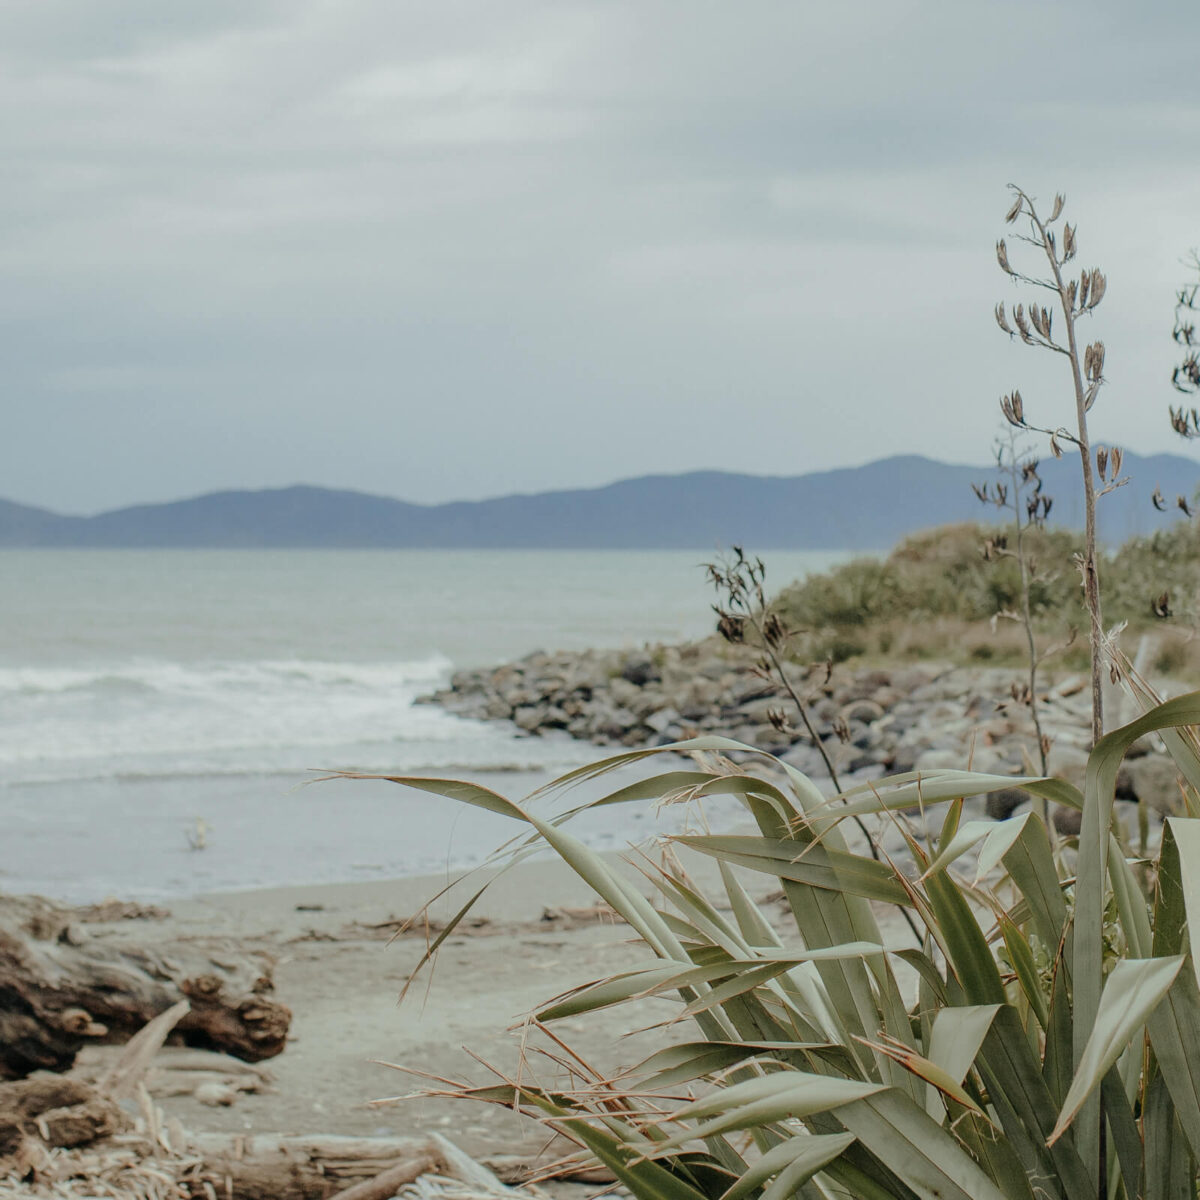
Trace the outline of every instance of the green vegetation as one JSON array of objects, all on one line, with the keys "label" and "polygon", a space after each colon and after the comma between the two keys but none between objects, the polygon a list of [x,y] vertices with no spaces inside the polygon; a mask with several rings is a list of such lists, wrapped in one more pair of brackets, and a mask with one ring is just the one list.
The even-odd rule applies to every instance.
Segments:
[{"label": "green vegetation", "polygon": [[[1088,525],[1084,539],[1019,520],[1021,552],[1008,553],[1000,530],[963,525],[909,537],[885,561],[859,560],[767,599],[763,563],[742,553],[709,568],[722,637],[757,647],[756,673],[812,732],[812,712],[790,658],[891,653],[1025,660],[1032,683],[1048,649],[1032,642],[1087,628],[1081,659],[1090,673],[1093,746],[1082,791],[1062,780],[931,770],[873,782],[829,797],[787,763],[717,736],[622,754],[570,773],[520,805],[472,783],[394,776],[393,782],[514,819],[530,833],[512,859],[548,845],[629,925],[640,945],[625,972],[564,990],[534,1013],[523,1046],[540,1036],[559,1077],[551,1086],[533,1079],[526,1066],[489,1086],[443,1083],[440,1093],[522,1109],[586,1148],[639,1200],[1196,1200],[1200,1143],[1200,980],[1194,955],[1200,920],[1200,691],[1163,703],[1112,643],[1101,621],[1101,580],[1107,623],[1124,620],[1138,633],[1176,613],[1192,620],[1200,584],[1200,537],[1184,524],[1102,556],[1095,543],[1095,502],[1120,484],[1120,451],[1090,447],[1086,416],[1103,381],[1104,345],[1076,346],[1075,321],[1096,309],[1107,284],[1097,269],[1065,281],[1060,268],[1077,253],[1074,228],[1049,231],[1064,209],[1060,195],[1046,223],[1019,189],[1007,220],[1027,217],[1031,231],[1018,237],[1045,252],[1052,275],[1038,279],[1013,270],[1003,241],[997,259],[1012,280],[1056,292],[1070,345],[1055,342],[1048,308],[996,308],[1004,332],[1070,359],[1077,416],[1075,432],[1028,425],[1018,391],[1002,401],[1009,424],[1079,449]],[[757,831],[752,835],[681,834],[667,839],[660,862],[632,854],[620,870],[567,831],[573,817],[602,805],[701,802],[710,795],[737,799]],[[696,1033],[614,1076],[573,1053],[564,1033],[595,1011],[662,998]],[[1153,839],[1144,808],[1135,847],[1113,814],[1119,768],[1131,746],[1157,732],[1180,774],[1179,806]],[[694,765],[634,782],[550,820],[545,797],[670,750],[690,754]],[[966,800],[1014,787],[1034,799],[1030,811],[996,822],[963,820]],[[1101,668],[1128,688],[1145,715],[1102,737]],[[780,891],[792,929],[779,931],[750,895],[756,880]],[[1060,840],[1047,816],[1048,803],[1080,811],[1079,837]],[[1187,628],[1159,644],[1160,663],[1188,664]],[[684,868],[687,855],[716,867],[708,889]],[[431,943],[426,963],[472,907],[472,899]],[[880,830],[892,822],[901,842],[886,853]],[[792,714],[772,706],[765,717],[782,729]]]},{"label": "green vegetation", "polygon": [[[937,771],[866,785],[829,802],[805,777],[763,754],[785,784],[776,784],[719,756],[742,747],[718,737],[623,754],[564,776],[547,790],[559,792],[665,750],[689,751],[708,764],[632,783],[555,820],[545,818],[544,794],[520,805],[473,783],[397,777],[395,783],[512,818],[537,842],[550,846],[629,925],[640,944],[626,970],[551,997],[534,1015],[527,1041],[545,1029],[560,1078],[551,1086],[534,1081],[527,1066],[491,1085],[449,1084],[437,1092],[525,1110],[592,1151],[639,1200],[831,1200],[837,1196],[874,1200],[1001,1200],[1193,1197],[1200,1150],[1200,991],[1185,929],[1200,930],[1200,796],[1188,789],[1186,816],[1168,820],[1156,859],[1114,849],[1113,793],[1125,749],[1150,730],[1164,730],[1177,763],[1193,787],[1200,781],[1200,746],[1186,727],[1200,722],[1199,692],[1170,702],[1102,740],[1093,752],[1084,794],[1064,782]],[[597,806],[718,795],[739,798],[758,832],[745,836],[690,834],[671,838],[660,865],[632,856],[624,872],[576,839],[567,828],[572,816]],[[568,1030],[595,1010],[660,997],[697,1032],[615,1078],[570,1055]],[[1077,851],[1067,854],[1033,812],[999,822],[962,822],[963,801],[1003,785],[1084,812]],[[910,868],[854,850],[849,821],[911,810],[944,813],[932,842],[909,837]],[[782,938],[751,896],[754,878],[781,889],[796,933]],[[715,893],[705,894],[675,851],[710,859],[720,871]],[[967,853],[976,855],[977,882],[960,873]],[[428,951],[430,958],[455,926],[452,921]]]},{"label": "green vegetation", "polygon": [[[1002,527],[964,524],[922,532],[905,539],[885,559],[860,558],[785,588],[772,602],[784,622],[799,635],[797,652],[815,659],[831,657],[837,662],[856,657],[933,657],[1018,665],[1027,654],[1022,633],[1013,617],[1020,612],[1021,570],[1016,558],[985,553],[989,542],[1005,535]],[[1200,586],[1200,531],[1190,522],[1181,522],[1150,536],[1133,539],[1099,561],[1106,615],[1111,622],[1126,622],[1132,636],[1153,629],[1164,652],[1179,670],[1198,661],[1190,645]],[[1085,628],[1086,619],[1079,573],[1072,561],[1079,539],[1065,530],[1031,528],[1024,533],[1028,555],[1039,568],[1030,585],[1030,600],[1036,632],[1046,641],[1066,642],[1071,628]],[[1068,654],[1065,662],[1077,667],[1086,661],[1087,646],[1079,642]],[[1154,605],[1165,592],[1170,618],[1155,616]]]}]

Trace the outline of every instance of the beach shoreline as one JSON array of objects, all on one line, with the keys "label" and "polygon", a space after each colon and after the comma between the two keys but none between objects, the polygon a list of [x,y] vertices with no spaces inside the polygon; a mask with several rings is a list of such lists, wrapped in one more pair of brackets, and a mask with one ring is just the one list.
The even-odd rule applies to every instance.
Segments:
[{"label": "beach shoreline", "polygon": [[[644,962],[650,952],[630,943],[631,931],[599,913],[594,892],[560,861],[525,862],[496,878],[461,931],[446,938],[434,969],[426,969],[402,1004],[398,999],[428,944],[424,926],[395,937],[398,927],[447,886],[446,875],[355,883],[308,885],[216,893],[172,902],[165,914],[87,925],[86,937],[175,946],[193,939],[229,939],[245,950],[264,950],[274,958],[274,998],[292,1009],[293,1023],[285,1051],[249,1072],[234,1060],[225,1060],[236,1087],[229,1104],[209,1104],[181,1088],[173,1063],[184,1051],[167,1046],[148,1082],[155,1102],[189,1132],[323,1134],[387,1137],[443,1133],[476,1157],[517,1156],[533,1160],[543,1151],[549,1135],[535,1123],[494,1106],[437,1098],[377,1106],[377,1100],[419,1090],[422,1082],[381,1064],[392,1063],[443,1078],[487,1079],[473,1053],[507,1071],[517,1070],[521,1049],[520,1021],[536,1005],[571,986]],[[586,1055],[609,1066],[630,1065],[663,1042],[657,1031],[623,1039],[633,1018],[627,1010],[562,1023],[561,1032]],[[478,873],[430,906],[431,923],[446,920],[491,871]],[[99,1073],[120,1047],[86,1046],[75,1067],[85,1077]],[[668,1004],[647,1002],[647,1025],[671,1015]],[[259,1091],[258,1072],[269,1081]]]}]

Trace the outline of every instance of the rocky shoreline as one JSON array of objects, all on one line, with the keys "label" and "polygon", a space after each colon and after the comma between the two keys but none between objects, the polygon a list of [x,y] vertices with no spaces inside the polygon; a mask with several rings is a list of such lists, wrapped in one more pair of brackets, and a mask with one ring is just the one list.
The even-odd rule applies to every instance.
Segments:
[{"label": "rocky shoreline", "polygon": [[[823,758],[783,690],[752,672],[753,654],[712,639],[680,646],[652,646],[634,650],[535,653],[500,667],[456,672],[447,688],[421,699],[468,718],[511,722],[524,735],[564,734],[602,746],[664,745],[700,734],[720,734],[778,756],[816,780],[829,778]],[[837,773],[858,779],[917,770],[968,768],[1006,776],[1034,771],[1036,744],[1020,671],[1001,668],[968,668],[924,662],[888,667],[796,670],[794,685],[808,705],[816,732]],[[1090,707],[1086,681],[1078,675],[1049,680],[1039,691],[1039,715],[1051,744],[1051,772],[1081,782],[1089,738]],[[1117,796],[1167,812],[1178,797],[1175,769],[1168,756],[1147,745],[1136,747],[1123,770]],[[1023,793],[1003,791],[988,797],[987,814],[1003,818],[1025,799]]]}]

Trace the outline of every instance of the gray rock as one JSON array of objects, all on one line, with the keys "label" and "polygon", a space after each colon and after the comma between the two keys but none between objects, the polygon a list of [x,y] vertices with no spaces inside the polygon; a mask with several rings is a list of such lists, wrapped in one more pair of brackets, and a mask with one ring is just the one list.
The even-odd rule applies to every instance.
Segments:
[{"label": "gray rock", "polygon": [[539,729],[545,719],[548,709],[545,704],[539,705],[527,705],[516,708],[513,712],[512,719],[519,729],[532,733]]},{"label": "gray rock", "polygon": [[769,711],[785,707],[781,698],[773,694],[755,698],[743,700],[730,710],[731,715],[735,715],[737,720],[754,722],[766,720]]},{"label": "gray rock", "polygon": [[746,675],[736,679],[729,685],[734,703],[744,708],[748,706],[753,702],[761,700],[771,700],[776,694],[778,689],[774,683],[762,679],[754,675]]},{"label": "gray rock", "polygon": [[1157,812],[1166,815],[1179,811],[1181,803],[1178,771],[1169,756],[1161,754],[1147,754],[1122,765],[1129,782],[1130,798],[1148,806]]},{"label": "gray rock", "polygon": [[552,704],[547,707],[541,722],[541,728],[552,729],[558,729],[565,728],[569,722],[568,714],[559,706]]},{"label": "gray rock", "polygon": [[1052,819],[1055,827],[1061,835],[1072,837],[1077,837],[1081,829],[1082,815],[1080,811],[1062,806],[1055,806]]},{"label": "gray rock", "polygon": [[865,698],[851,701],[843,707],[841,715],[847,722],[857,722],[861,724],[871,724],[884,716],[884,708],[874,700]]},{"label": "gray rock", "polygon": [[800,743],[792,746],[780,756],[782,760],[802,773],[808,775],[825,771],[819,754],[816,749],[806,744]]},{"label": "gray rock", "polygon": [[[841,747],[839,752],[835,757],[835,767],[840,774],[856,774],[873,767],[880,765],[875,756],[850,744]],[[845,780],[842,780],[844,786],[847,786]]]},{"label": "gray rock", "polygon": [[644,718],[644,724],[656,733],[661,735],[680,720],[680,713],[672,707],[667,707],[651,713]]},{"label": "gray rock", "polygon": [[1054,777],[1063,779],[1082,789],[1088,756],[1086,752],[1071,745],[1056,742],[1051,748],[1048,758],[1049,774]]},{"label": "gray rock", "polygon": [[860,750],[868,750],[874,743],[874,738],[872,730],[868,725],[858,721],[850,721],[847,728],[849,744]]},{"label": "gray rock", "polygon": [[643,653],[628,655],[621,668],[621,678],[636,686],[641,687],[651,682],[655,682],[661,679],[661,673],[651,657]]},{"label": "gray rock", "polygon": [[602,736],[615,741],[620,741],[638,724],[637,717],[628,709],[619,707],[614,709],[607,709],[598,714],[593,720],[593,729]]},{"label": "gray rock", "polygon": [[922,751],[915,759],[914,769],[918,771],[949,770],[960,770],[965,769],[966,765],[965,757],[957,750],[934,748]]},{"label": "gray rock", "polygon": [[995,820],[1004,820],[1011,816],[1016,809],[1029,800],[1029,795],[1024,791],[1014,788],[1004,788],[988,793],[985,802],[985,816]]}]

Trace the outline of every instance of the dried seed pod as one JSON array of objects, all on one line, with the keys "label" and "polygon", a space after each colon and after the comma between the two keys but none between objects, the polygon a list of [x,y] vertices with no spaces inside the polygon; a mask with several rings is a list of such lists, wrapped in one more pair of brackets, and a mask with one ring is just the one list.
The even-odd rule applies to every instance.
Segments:
[{"label": "dried seed pod", "polygon": [[718,616],[717,631],[723,639],[732,644],[739,644],[744,642],[745,638],[744,630],[745,618],[731,613],[718,610]]},{"label": "dried seed pod", "polygon": [[784,734],[792,732],[792,726],[785,711],[781,708],[776,708],[772,707],[767,710],[766,715],[769,722],[776,731]]},{"label": "dried seed pod", "polygon": [[1112,449],[1110,455],[1113,479],[1116,480],[1120,477],[1123,458],[1123,451],[1118,447]]},{"label": "dried seed pod", "polygon": [[1151,611],[1153,616],[1159,619],[1168,619],[1172,615],[1170,610],[1169,595],[1168,591],[1163,591],[1159,596],[1151,600]]},{"label": "dried seed pod", "polygon": [[1076,229],[1069,224],[1065,224],[1063,232],[1063,262],[1069,261],[1070,259],[1074,258],[1077,252],[1076,237]]},{"label": "dried seed pod", "polygon": [[1023,197],[1018,195],[1013,204],[1006,214],[1005,219],[1006,223],[1013,223],[1020,214],[1023,206]]},{"label": "dried seed pod", "polygon": [[1102,482],[1106,482],[1106,477],[1108,462],[1108,451],[1102,446],[1098,446],[1095,453],[1096,465],[1099,476]]},{"label": "dried seed pod", "polygon": [[1018,304],[1014,312],[1014,319],[1021,339],[1027,344],[1035,344],[1032,337],[1029,324],[1023,305]]},{"label": "dried seed pod", "polygon": [[1061,460],[1064,455],[1055,435],[1051,434],[1049,440],[1049,447],[1055,458]]},{"label": "dried seed pod", "polygon": [[995,308],[995,318],[997,323],[1002,330],[1010,336],[1014,336],[1014,332],[1008,323],[1005,311],[1005,307],[1003,303],[998,303]]},{"label": "dried seed pod", "polygon": [[787,640],[788,633],[786,628],[775,612],[768,612],[762,624],[764,638],[772,648],[777,648]]},{"label": "dried seed pod", "polygon": [[1162,512],[1166,511],[1166,504],[1160,488],[1156,486],[1151,498],[1154,508],[1158,511]]},{"label": "dried seed pod", "polygon": [[1079,309],[1082,311],[1087,308],[1090,291],[1091,281],[1090,272],[1083,271],[1080,278],[1079,295]]},{"label": "dried seed pod", "polygon": [[1023,413],[1023,403],[1019,391],[1015,391],[1010,395],[1006,395],[1001,398],[1000,405],[1002,414],[1007,422],[1011,425],[1018,428],[1025,428],[1026,424]]},{"label": "dried seed pod", "polygon": [[1089,311],[1094,309],[1102,300],[1106,291],[1106,278],[1102,275],[1098,269],[1094,269],[1092,273],[1091,298],[1088,306]]},{"label": "dried seed pod", "polygon": [[1176,505],[1186,516],[1191,517],[1193,514],[1187,501],[1182,495],[1177,496]]},{"label": "dried seed pod", "polygon": [[1065,197],[1061,194],[1056,194],[1051,214],[1048,221],[1052,223],[1058,219],[1062,212],[1065,204]]}]

